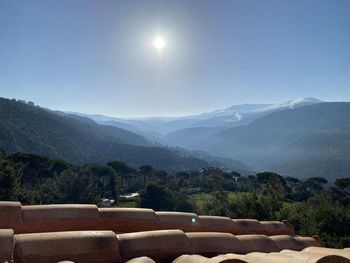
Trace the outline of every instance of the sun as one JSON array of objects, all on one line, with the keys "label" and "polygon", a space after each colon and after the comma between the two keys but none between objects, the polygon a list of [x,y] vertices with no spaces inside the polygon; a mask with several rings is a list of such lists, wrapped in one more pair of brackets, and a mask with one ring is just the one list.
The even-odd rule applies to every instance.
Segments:
[{"label": "sun", "polygon": [[158,36],[155,39],[154,37],[153,43],[154,47],[159,51],[160,51],[165,47],[166,43],[164,39],[162,37]]}]

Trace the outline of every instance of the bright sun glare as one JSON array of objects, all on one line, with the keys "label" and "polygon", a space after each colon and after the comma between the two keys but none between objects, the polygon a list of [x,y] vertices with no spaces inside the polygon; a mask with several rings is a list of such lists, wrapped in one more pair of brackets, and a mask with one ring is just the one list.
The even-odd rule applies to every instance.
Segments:
[{"label": "bright sun glare", "polygon": [[153,44],[157,50],[161,51],[164,47],[165,47],[166,43],[164,39],[161,37],[159,36],[155,38],[154,37]]}]

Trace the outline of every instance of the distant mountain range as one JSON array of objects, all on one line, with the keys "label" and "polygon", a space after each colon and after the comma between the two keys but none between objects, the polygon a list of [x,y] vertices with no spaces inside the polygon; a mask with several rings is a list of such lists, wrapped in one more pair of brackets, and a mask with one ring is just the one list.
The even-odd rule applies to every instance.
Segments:
[{"label": "distant mountain range", "polygon": [[[10,152],[20,151],[40,154],[55,158],[60,158],[76,164],[93,163],[105,163],[109,161],[118,160],[126,162],[132,166],[138,166],[144,164],[149,164],[155,166],[155,168],[176,171],[182,170],[197,169],[211,164],[220,165],[227,165],[229,159],[225,159],[225,164],[221,164],[220,160],[207,154],[196,157],[188,151],[157,146],[141,136],[125,129],[107,125],[103,125],[97,124],[94,120],[81,116],[59,112],[55,112],[48,109],[44,109],[24,102],[0,98],[0,149]],[[248,168],[243,164],[237,161],[232,160],[231,164],[239,170]]]},{"label": "distant mountain range", "polygon": [[243,171],[252,170],[269,170],[292,176],[301,177],[321,176],[331,179],[350,176],[350,102],[323,102],[314,98],[304,98],[276,104],[244,104],[198,115],[179,117],[161,117],[130,119],[113,118],[108,116],[54,111],[6,99],[0,99],[0,148],[10,152],[19,151],[38,153],[80,164],[91,162],[104,163],[113,160],[125,161],[130,165],[150,164],[159,169],[174,170],[189,170],[211,165]]},{"label": "distant mountain range", "polygon": [[248,104],[236,105],[223,109],[197,115],[167,118],[163,117],[145,118],[124,120],[101,116],[83,115],[93,119],[99,123],[107,123],[117,126],[125,125],[124,127],[152,140],[173,146],[177,145],[188,149],[206,151],[213,155],[240,160],[257,170],[271,170],[288,175],[299,177],[321,176],[331,179],[350,176],[350,103],[342,102],[323,102],[314,98],[302,98],[281,103],[273,104]]},{"label": "distant mountain range", "polygon": [[230,128],[249,124],[250,123],[271,113],[288,109],[294,109],[309,105],[313,105],[321,102],[320,100],[313,98],[302,98],[304,99],[291,100],[286,102],[273,104],[246,104],[231,106],[231,107],[203,114],[197,116],[197,121],[191,127],[177,130],[166,135],[163,139],[164,142],[173,145],[177,145],[189,148],[198,148],[195,145],[210,136],[223,130]]},{"label": "distant mountain range", "polygon": [[219,131],[229,128],[247,124],[270,113],[281,110],[298,108],[303,106],[316,104],[322,102],[315,98],[303,98],[274,104],[248,104],[234,105],[230,107],[202,114],[179,117],[155,117],[147,118],[127,119],[115,118],[102,115],[92,115],[74,112],[67,112],[67,113],[90,118],[100,124],[105,124],[129,130],[141,135],[150,140],[155,141],[174,146],[181,146],[191,148],[187,141],[193,143]]},{"label": "distant mountain range", "polygon": [[350,175],[350,102],[335,102],[333,103],[323,103],[287,110],[272,113],[246,125],[223,130],[208,137],[196,143],[193,147],[226,157],[237,158],[260,170],[273,170],[288,175],[300,177],[321,176],[331,179],[339,177],[345,177]]}]

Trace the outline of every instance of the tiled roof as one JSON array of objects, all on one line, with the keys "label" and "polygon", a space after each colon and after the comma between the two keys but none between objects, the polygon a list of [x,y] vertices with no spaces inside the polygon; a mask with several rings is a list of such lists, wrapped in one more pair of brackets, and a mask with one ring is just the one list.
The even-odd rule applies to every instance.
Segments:
[{"label": "tiled roof", "polygon": [[220,217],[200,216],[190,213],[168,212],[156,212],[150,209],[116,208],[98,208],[94,205],[61,205],[23,206],[19,203],[13,202],[0,202],[0,250],[0,262],[11,261],[18,263],[54,263],[58,262],[109,263],[125,262],[129,261],[133,263],[172,262],[180,263],[221,262],[247,262],[251,263],[278,262],[298,263],[325,262],[350,262],[350,250],[340,250],[323,248],[320,240],[315,237],[304,237],[296,236],[292,227],[288,222],[262,222],[250,219],[242,220]]},{"label": "tiled roof", "polygon": [[277,235],[282,234],[295,235],[293,227],[286,221],[259,221],[252,219],[231,219],[226,217],[210,216],[199,216],[193,213],[173,212],[156,212],[152,209],[130,208],[98,208],[94,205],[45,205],[23,206],[17,202],[0,202],[0,228],[4,229],[7,228],[14,229],[15,233],[26,233],[83,230],[112,230],[117,233],[124,233],[142,231],[168,229],[178,229],[188,232],[225,232],[233,234],[252,234]]},{"label": "tiled roof", "polygon": [[[276,252],[282,249],[299,249],[307,247],[312,240],[312,246],[322,246],[317,240],[306,238],[286,236],[270,237],[262,235],[234,235],[227,233],[211,232],[185,233],[180,230],[160,230],[120,234],[116,235],[113,231],[81,231],[16,234],[11,230],[0,230],[0,262],[14,258],[15,262],[55,262],[67,259],[80,262],[124,262],[136,257],[147,256],[159,262],[169,262],[184,254],[201,254],[205,256],[213,256],[221,254],[230,253],[246,254],[253,252]],[[295,242],[290,242],[291,237]]]},{"label": "tiled roof", "polygon": [[[244,255],[234,254],[233,253],[222,255],[216,256],[211,258],[207,258],[200,255],[183,255],[174,260],[173,263],[236,263],[234,262],[241,263],[350,263],[350,254],[345,252],[345,250],[337,249],[335,253],[327,251],[327,248],[318,248],[318,253],[310,252],[306,250],[300,251],[283,251],[276,253],[267,253],[255,252]],[[137,259],[137,258],[133,260],[133,263],[140,263],[144,262],[144,259]],[[309,249],[313,249],[312,247]]]}]

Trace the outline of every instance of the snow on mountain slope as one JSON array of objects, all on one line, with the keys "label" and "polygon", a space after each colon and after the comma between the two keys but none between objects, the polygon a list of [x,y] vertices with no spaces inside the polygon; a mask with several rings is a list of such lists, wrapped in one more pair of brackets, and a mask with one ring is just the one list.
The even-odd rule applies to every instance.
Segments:
[{"label": "snow on mountain slope", "polygon": [[209,112],[196,115],[192,115],[177,117],[153,117],[143,118],[127,119],[111,117],[100,115],[91,115],[76,113],[77,115],[88,117],[94,120],[98,123],[103,124],[107,123],[116,127],[125,128],[129,127],[132,131],[148,138],[161,141],[164,135],[188,128],[205,127],[225,128],[233,126],[244,125],[271,112],[287,109],[294,108],[320,103],[320,100],[313,98],[299,98],[301,99],[291,100],[284,102],[272,104],[241,104]]}]

